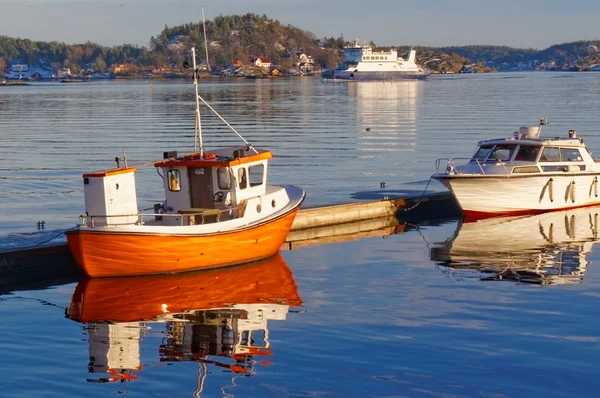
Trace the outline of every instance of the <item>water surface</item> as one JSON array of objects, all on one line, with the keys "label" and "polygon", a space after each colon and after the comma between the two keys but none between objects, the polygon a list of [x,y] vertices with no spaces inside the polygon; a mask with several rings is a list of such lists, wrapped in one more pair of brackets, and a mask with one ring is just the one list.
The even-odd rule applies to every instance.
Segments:
[{"label": "water surface", "polygon": [[[227,273],[190,274],[180,280],[158,277],[100,289],[100,296],[84,296],[94,288],[82,280],[42,287],[11,286],[6,279],[0,300],[3,396],[205,396],[274,397],[324,396],[499,397],[544,396],[570,397],[595,396],[598,386],[600,273],[598,269],[597,220],[600,209],[593,209],[464,224],[458,220],[441,220],[372,232],[371,237],[283,252],[277,271],[269,272],[272,262],[239,267]],[[600,82],[597,75],[582,73],[502,73],[482,75],[435,76],[424,82],[338,84],[312,79],[207,82],[201,93],[251,144],[272,149],[275,155],[270,172],[271,183],[293,183],[307,189],[306,207],[360,200],[356,192],[375,191],[382,195],[442,190],[437,182],[428,183],[437,158],[470,156],[478,140],[510,135],[522,125],[535,125],[541,116],[549,118],[543,134],[562,136],[574,128],[593,151],[600,151],[597,110],[600,106]],[[112,166],[123,151],[131,163],[161,158],[165,150],[190,151],[193,146],[193,96],[191,82],[158,83],[118,81],[67,85],[52,83],[0,88],[0,141],[5,153],[0,159],[0,248],[21,247],[62,239],[60,232],[75,225],[83,209],[81,173]],[[160,201],[160,181],[152,167],[138,172],[138,196],[141,207]],[[203,122],[206,146],[239,142],[211,116]],[[73,314],[85,297],[94,297],[104,319],[79,318]],[[271,285],[265,275],[283,278]],[[221,287],[209,281],[232,279]],[[37,231],[37,222],[44,220],[45,231]],[[158,292],[144,297],[146,287]]]}]

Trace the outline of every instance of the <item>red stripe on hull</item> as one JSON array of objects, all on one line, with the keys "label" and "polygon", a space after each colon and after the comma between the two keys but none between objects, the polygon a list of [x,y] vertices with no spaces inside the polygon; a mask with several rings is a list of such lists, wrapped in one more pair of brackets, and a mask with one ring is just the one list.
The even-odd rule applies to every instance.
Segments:
[{"label": "red stripe on hull", "polygon": [[598,203],[593,203],[580,206],[565,207],[561,208],[547,210],[543,210],[531,209],[514,211],[500,212],[481,212],[477,211],[463,210],[463,222],[474,222],[479,220],[491,218],[496,217],[503,217],[540,214],[557,211],[561,211],[579,208],[598,206]]},{"label": "red stripe on hull", "polygon": [[282,217],[265,224],[241,231],[207,236],[177,236],[106,233],[83,231],[75,231],[67,234],[68,244],[79,266],[91,277],[126,276],[172,273],[214,268],[251,262],[269,257],[278,252],[290,230],[298,208]]}]

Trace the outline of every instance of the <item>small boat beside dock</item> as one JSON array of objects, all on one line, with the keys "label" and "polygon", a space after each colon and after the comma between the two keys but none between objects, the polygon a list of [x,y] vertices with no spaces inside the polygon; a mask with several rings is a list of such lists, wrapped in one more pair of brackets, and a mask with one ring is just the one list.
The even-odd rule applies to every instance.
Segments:
[{"label": "small boat beside dock", "polygon": [[[85,213],[79,226],[66,232],[67,242],[76,261],[86,274],[92,277],[127,276],[182,272],[228,266],[256,261],[276,255],[290,230],[295,217],[305,197],[305,192],[299,187],[269,185],[267,181],[271,151],[254,148],[234,129],[226,123],[244,142],[241,146],[207,149],[203,146],[199,106],[201,101],[220,117],[198,93],[198,73],[194,73],[196,128],[194,138],[195,152],[180,155],[175,151],[163,152],[163,159],[134,166],[128,165],[126,158],[116,158],[117,167],[83,174]],[[135,178],[136,168],[148,165],[154,166],[162,180],[165,198],[163,202],[155,204],[151,212],[138,210]],[[196,71],[195,52],[192,48],[194,65]]]},{"label": "small boat beside dock", "polygon": [[577,136],[576,130],[570,130],[563,137],[541,137],[542,127],[547,124],[546,119],[541,119],[538,126],[522,127],[511,136],[480,141],[474,155],[470,158],[437,159],[436,164],[436,173],[431,177],[439,181],[451,191],[468,219],[477,219],[501,215],[514,215],[538,213],[555,210],[561,210],[600,204],[599,192],[600,160],[593,158],[583,139]]}]

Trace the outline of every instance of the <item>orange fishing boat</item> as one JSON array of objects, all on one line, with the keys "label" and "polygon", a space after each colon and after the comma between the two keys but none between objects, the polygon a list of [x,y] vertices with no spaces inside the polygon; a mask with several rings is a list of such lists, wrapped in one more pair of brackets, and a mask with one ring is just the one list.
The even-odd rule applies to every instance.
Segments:
[{"label": "orange fishing boat", "polygon": [[[128,166],[126,158],[116,158],[117,168],[83,174],[85,210],[81,225],[66,233],[68,245],[76,261],[90,277],[125,276],[170,273],[222,267],[256,261],[274,255],[283,244],[305,195],[301,188],[289,185],[279,186],[267,184],[268,164],[272,156],[271,151],[255,149],[231,126],[225,122],[244,142],[241,146],[205,150],[202,138],[199,106],[201,102],[224,120],[198,93],[197,73],[193,73],[196,99],[196,127],[194,152],[180,156],[176,151],[164,152],[162,160],[149,162],[143,165],[153,165],[162,179],[165,197],[164,203],[155,204],[151,212],[138,210],[135,179],[136,166]],[[192,48],[194,66],[196,71],[195,52]]]},{"label": "orange fishing boat", "polygon": [[[138,276],[119,278],[86,278],[78,283],[66,312],[68,318],[86,324],[85,329],[88,335],[90,363],[88,367],[92,373],[107,373],[104,377],[88,380],[92,382],[130,381],[138,378],[137,372],[142,371],[140,343],[147,331],[155,328],[154,323],[165,323],[166,335],[158,348],[162,361],[195,361],[204,366],[210,364],[243,374],[253,373],[254,361],[247,360],[256,357],[268,357],[272,355],[267,324],[269,320],[285,320],[291,306],[301,306],[302,302],[291,271],[281,253],[267,259],[246,265],[181,274]],[[260,361],[265,366],[269,361]]]}]

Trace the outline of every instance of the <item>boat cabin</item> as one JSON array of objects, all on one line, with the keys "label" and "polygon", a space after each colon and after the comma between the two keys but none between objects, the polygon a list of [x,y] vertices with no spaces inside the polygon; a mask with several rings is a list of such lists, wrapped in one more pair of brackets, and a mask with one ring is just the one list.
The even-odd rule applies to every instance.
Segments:
[{"label": "boat cabin", "polygon": [[474,154],[466,165],[460,166],[450,166],[449,170],[459,174],[498,174],[566,172],[595,171],[599,167],[581,138],[577,138],[574,130],[569,131],[568,137],[539,138],[537,130],[538,127],[523,127],[511,137],[480,141]]},{"label": "boat cabin", "polygon": [[[165,202],[154,205],[152,217],[144,218],[138,209],[135,180],[136,167],[119,167],[83,175],[86,212],[85,223],[90,226],[110,226],[145,223],[176,226],[205,224],[243,217],[246,211],[247,199],[263,196],[267,190],[266,185],[268,161],[272,156],[271,152],[266,150],[255,150],[246,146],[219,149],[202,155],[195,153],[179,156],[175,152],[164,152],[163,160],[153,163],[163,180]],[[259,204],[248,211],[255,213],[262,212]],[[271,203],[269,208],[275,207],[275,203]]]},{"label": "boat cabin", "polygon": [[251,198],[258,197],[266,193],[267,186],[266,182],[268,161],[272,156],[270,151],[250,149],[248,146],[219,149],[202,155],[194,153],[180,157],[174,152],[164,152],[164,160],[154,164],[162,177],[165,191],[165,202],[156,208],[156,212],[178,216],[164,218],[163,225],[190,225],[221,221],[228,219],[242,217],[245,211],[246,201]]}]

